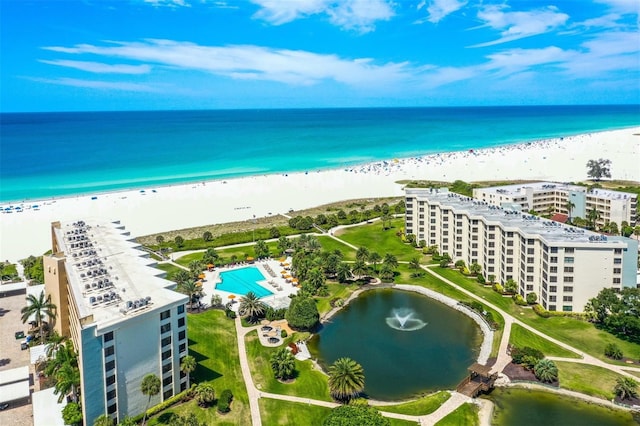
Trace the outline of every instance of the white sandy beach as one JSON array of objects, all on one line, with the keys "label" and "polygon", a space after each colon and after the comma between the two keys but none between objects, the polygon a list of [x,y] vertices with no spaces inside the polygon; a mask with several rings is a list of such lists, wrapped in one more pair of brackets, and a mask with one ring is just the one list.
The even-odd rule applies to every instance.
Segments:
[{"label": "white sandy beach", "polygon": [[[468,181],[515,179],[534,179],[566,182],[586,180],[586,164],[589,159],[606,158],[612,161],[611,170],[613,179],[640,181],[640,127],[581,135],[476,151],[457,152],[373,163],[345,169],[318,172],[279,174],[213,181],[202,183],[148,188],[104,194],[25,202],[22,212],[4,213],[0,214],[0,259],[14,262],[31,254],[38,255],[50,249],[50,222],[60,220],[64,221],[91,218],[118,220],[135,236],[197,226],[263,217],[347,199],[392,196],[401,196],[403,191],[397,180],[412,179],[453,181],[457,179]],[[20,202],[2,204],[3,209],[9,205],[18,206]],[[26,208],[38,204],[38,209]]]}]

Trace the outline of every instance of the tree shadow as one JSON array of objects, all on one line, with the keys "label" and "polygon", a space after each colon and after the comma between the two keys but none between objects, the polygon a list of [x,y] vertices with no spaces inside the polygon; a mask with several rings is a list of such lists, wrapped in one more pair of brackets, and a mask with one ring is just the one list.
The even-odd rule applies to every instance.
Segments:
[{"label": "tree shadow", "polygon": [[202,362],[210,358],[196,351],[190,350],[189,353],[196,360],[197,364],[195,371],[193,372],[191,376],[195,382],[199,383],[202,382],[214,380],[222,376],[222,374],[211,369],[203,365]]}]

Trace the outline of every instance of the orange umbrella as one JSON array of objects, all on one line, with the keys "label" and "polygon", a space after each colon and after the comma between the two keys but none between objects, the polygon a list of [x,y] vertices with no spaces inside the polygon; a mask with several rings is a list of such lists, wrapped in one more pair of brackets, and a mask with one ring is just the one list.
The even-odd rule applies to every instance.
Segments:
[{"label": "orange umbrella", "polygon": [[198,277],[200,279],[204,279],[206,277],[205,274],[199,274]]},{"label": "orange umbrella", "polygon": [[236,298],[236,295],[232,294],[227,297],[230,299],[232,299]]},{"label": "orange umbrella", "polygon": [[299,281],[298,278],[292,278],[292,281],[297,283]]},{"label": "orange umbrella", "polygon": [[248,261],[252,261],[255,259],[252,257],[247,257],[246,260]]},{"label": "orange umbrella", "polygon": [[209,269],[214,267],[214,264],[209,263],[207,266],[208,269],[209,267]]},{"label": "orange umbrella", "polygon": [[198,286],[202,286],[202,282],[201,281],[197,281],[196,284]]}]

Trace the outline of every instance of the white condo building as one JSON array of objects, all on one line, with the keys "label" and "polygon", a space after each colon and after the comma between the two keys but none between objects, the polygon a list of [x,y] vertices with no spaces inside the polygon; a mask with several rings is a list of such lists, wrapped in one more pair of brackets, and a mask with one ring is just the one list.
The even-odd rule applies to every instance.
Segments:
[{"label": "white condo building", "polygon": [[517,209],[502,208],[483,201],[452,193],[445,189],[415,189],[405,188],[406,210],[405,225],[406,233],[415,235],[418,241],[424,240],[427,245],[436,245],[441,253],[448,253],[454,261],[463,260],[468,265],[478,262],[485,278],[494,274],[497,282],[504,283],[510,279],[517,281],[520,295],[535,292],[541,305],[551,311],[583,311],[585,304],[603,288],[636,287],[638,241],[622,237],[609,237],[521,212]]},{"label": "white condo building", "polygon": [[81,383],[81,400],[85,424],[92,424],[97,417],[106,413],[116,421],[143,413],[149,398],[142,394],[140,389],[143,376],[154,373],[161,379],[162,385],[159,395],[152,398],[152,404],[156,404],[188,388],[187,378],[180,370],[180,360],[188,353],[185,305],[188,297],[172,290],[176,284],[163,278],[164,272],[153,267],[154,263],[118,222],[87,223],[79,221],[71,223],[53,222],[51,228],[52,254],[44,256],[45,289],[59,309],[55,329],[72,340],[78,355]]},{"label": "white condo building", "polygon": [[[519,184],[473,189],[473,198],[483,201],[495,206],[504,206],[514,204],[520,205],[525,212],[532,210],[538,213],[545,213],[550,209],[555,213],[561,213],[573,217],[579,217],[585,219],[590,211],[594,209],[599,212],[599,217],[596,221],[597,226],[600,227],[610,222],[615,222],[619,227],[624,220],[632,227],[636,225],[637,211],[637,194],[603,189],[589,189],[583,186],[549,182],[534,182],[536,183]],[[567,208],[568,200],[574,204],[570,212]]]}]

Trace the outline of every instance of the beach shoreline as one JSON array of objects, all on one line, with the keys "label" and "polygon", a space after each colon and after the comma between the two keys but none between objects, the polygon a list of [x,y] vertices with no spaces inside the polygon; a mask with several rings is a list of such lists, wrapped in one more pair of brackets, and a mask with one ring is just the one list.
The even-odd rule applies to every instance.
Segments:
[{"label": "beach shoreline", "polygon": [[2,204],[3,209],[23,204],[23,212],[1,213],[0,218],[0,259],[14,262],[29,255],[39,255],[50,249],[50,222],[92,218],[106,220],[120,220],[133,237],[174,230],[271,216],[348,199],[403,196],[401,180],[473,181],[522,180],[582,181],[586,179],[586,164],[589,159],[610,158],[612,179],[640,182],[640,126],[627,128],[488,148],[395,159],[327,170],[247,176],[164,186],[148,186],[132,189]]}]

